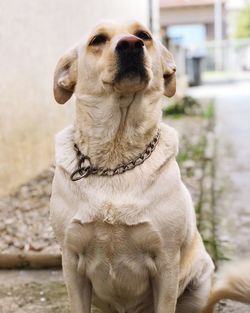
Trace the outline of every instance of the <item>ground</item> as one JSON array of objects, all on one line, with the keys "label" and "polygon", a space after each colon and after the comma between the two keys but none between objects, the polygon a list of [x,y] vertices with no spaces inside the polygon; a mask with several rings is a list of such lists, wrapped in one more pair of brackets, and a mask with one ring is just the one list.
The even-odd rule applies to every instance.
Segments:
[{"label": "ground", "polygon": [[[249,205],[250,201],[250,146],[249,142],[250,134],[250,94],[249,81],[239,81],[228,84],[220,85],[213,85],[197,88],[193,88],[190,93],[194,96],[199,97],[206,97],[211,94],[215,95],[215,101],[216,115],[215,120],[216,124],[215,133],[217,142],[216,145],[216,166],[214,185],[215,183],[215,203],[216,233],[218,240],[220,253],[222,258],[228,258],[234,260],[246,258],[250,256],[250,209]],[[229,301],[220,305],[219,312],[228,313],[249,313],[250,309],[249,305],[244,305]],[[218,265],[223,266],[223,261]]]},{"label": "ground", "polygon": [[54,313],[65,313],[69,312],[65,286],[64,287],[61,271],[20,271],[14,270],[12,271],[1,271],[0,274],[1,287],[0,294],[0,313]]}]

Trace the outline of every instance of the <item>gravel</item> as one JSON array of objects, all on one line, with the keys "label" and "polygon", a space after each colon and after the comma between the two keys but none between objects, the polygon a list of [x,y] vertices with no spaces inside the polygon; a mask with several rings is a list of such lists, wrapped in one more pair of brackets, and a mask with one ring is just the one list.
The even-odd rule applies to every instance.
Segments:
[{"label": "gravel", "polygon": [[51,167],[42,173],[34,179],[26,184],[22,185],[14,194],[4,197],[0,199],[0,229],[1,233],[0,244],[0,253],[15,253],[19,254],[21,252],[46,253],[59,254],[59,248],[55,241],[54,236],[49,221],[49,200],[51,193],[51,185],[53,177],[53,168]]}]

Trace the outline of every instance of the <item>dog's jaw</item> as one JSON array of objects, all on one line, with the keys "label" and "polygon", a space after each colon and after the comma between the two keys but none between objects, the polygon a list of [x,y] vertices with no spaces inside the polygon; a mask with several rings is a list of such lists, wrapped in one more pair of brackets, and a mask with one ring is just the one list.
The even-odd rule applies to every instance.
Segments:
[{"label": "dog's jaw", "polygon": [[141,68],[130,69],[130,71],[126,71],[126,69],[121,70],[118,63],[116,69],[110,77],[110,70],[105,70],[101,75],[101,80],[103,88],[107,94],[113,93],[117,93],[120,97],[128,96],[128,97],[135,93],[143,91],[147,91],[150,85],[153,78],[153,74],[150,63],[148,59],[144,57],[143,62],[141,65]]},{"label": "dog's jaw", "polygon": [[137,76],[124,78],[117,81],[113,84],[115,92],[119,93],[122,95],[128,94],[133,94],[137,92],[145,90],[148,85],[148,79],[143,78],[139,75]]}]

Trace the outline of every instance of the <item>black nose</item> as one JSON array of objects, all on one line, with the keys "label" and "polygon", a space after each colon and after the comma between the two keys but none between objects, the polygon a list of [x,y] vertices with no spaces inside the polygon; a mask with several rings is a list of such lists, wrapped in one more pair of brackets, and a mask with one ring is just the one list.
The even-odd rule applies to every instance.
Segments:
[{"label": "black nose", "polygon": [[120,39],[117,44],[116,49],[119,52],[136,51],[141,51],[144,45],[144,42],[140,39],[135,36],[129,35],[130,36],[125,36]]}]

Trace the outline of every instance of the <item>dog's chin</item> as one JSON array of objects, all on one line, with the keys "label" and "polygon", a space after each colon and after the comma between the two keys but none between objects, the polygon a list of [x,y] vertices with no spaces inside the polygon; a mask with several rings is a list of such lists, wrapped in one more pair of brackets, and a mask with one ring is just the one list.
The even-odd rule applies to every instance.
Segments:
[{"label": "dog's chin", "polygon": [[119,92],[120,93],[133,93],[144,90],[148,86],[149,80],[148,75],[144,74],[136,73],[126,73],[126,74],[114,80],[114,85],[115,91]]}]

